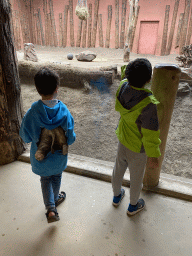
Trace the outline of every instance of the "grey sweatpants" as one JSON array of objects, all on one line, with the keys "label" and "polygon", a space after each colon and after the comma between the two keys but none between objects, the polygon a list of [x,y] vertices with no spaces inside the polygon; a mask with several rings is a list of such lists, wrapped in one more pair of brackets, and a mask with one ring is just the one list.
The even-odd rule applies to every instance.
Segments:
[{"label": "grey sweatpants", "polygon": [[136,153],[132,151],[127,148],[122,144],[119,141],[115,165],[113,170],[112,179],[112,184],[114,196],[118,196],[121,192],[121,187],[124,175],[127,168],[128,166],[130,173],[130,202],[132,205],[136,205],[138,201],[139,197],[142,187],[145,168],[147,157],[145,153]]}]

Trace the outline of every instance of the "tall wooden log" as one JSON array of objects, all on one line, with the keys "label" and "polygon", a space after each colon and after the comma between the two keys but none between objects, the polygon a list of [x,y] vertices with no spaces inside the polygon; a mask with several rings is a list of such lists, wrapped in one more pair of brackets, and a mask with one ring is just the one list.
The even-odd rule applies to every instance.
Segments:
[{"label": "tall wooden log", "polygon": [[102,47],[104,46],[103,39],[103,35],[102,20],[102,14],[99,14],[98,19],[99,34],[99,46]]},{"label": "tall wooden log", "polygon": [[62,13],[59,13],[59,46],[62,47],[63,45],[63,24],[62,17]]},{"label": "tall wooden log", "polygon": [[64,25],[63,40],[63,47],[66,47],[67,43],[67,23],[68,19],[69,5],[65,5],[64,14]]},{"label": "tall wooden log", "polygon": [[179,53],[182,54],[182,48],[185,46],[187,33],[188,23],[189,16],[190,10],[190,8],[191,0],[186,0],[185,3],[185,9],[184,13],[183,24],[181,32],[180,41],[179,49]]},{"label": "tall wooden log", "polygon": [[49,43],[49,30],[48,25],[49,27],[48,23],[48,19],[47,12],[48,14],[47,7],[47,0],[43,0],[43,9],[44,17],[45,31],[45,45],[47,45],[48,47]]},{"label": "tall wooden log", "polygon": [[57,34],[55,22],[54,13],[53,6],[53,2],[52,0],[48,0],[49,4],[50,13],[51,21],[52,31],[54,42],[54,46],[57,47],[58,45]]},{"label": "tall wooden log", "polygon": [[73,14],[73,0],[69,0],[69,9],[70,23],[70,41],[71,47],[74,47],[75,46],[74,35],[74,29]]},{"label": "tall wooden log", "polygon": [[29,7],[27,8],[29,8],[28,12],[29,16],[28,15],[29,26],[30,40],[31,43],[33,43],[34,39],[33,41],[33,36],[32,21],[32,0],[29,0]]},{"label": "tall wooden log", "polygon": [[41,38],[40,23],[38,17],[38,13],[35,14],[36,26],[36,31],[37,35],[36,33],[37,37],[37,44],[40,45],[42,44]]},{"label": "tall wooden log", "polygon": [[106,35],[105,48],[109,48],[110,46],[110,33],[111,29],[112,15],[112,5],[108,5],[108,17],[107,24]]},{"label": "tall wooden log", "polygon": [[93,25],[92,40],[92,47],[95,47],[96,42],[97,26],[98,16],[99,4],[99,0],[95,0],[94,11],[94,20]]},{"label": "tall wooden log", "polygon": [[162,39],[161,52],[161,56],[165,55],[166,51],[167,40],[168,26],[169,19],[170,5],[166,5],[165,15],[164,22],[163,36]]},{"label": "tall wooden log", "polygon": [[136,11],[134,23],[131,35],[129,49],[130,47],[130,51],[132,51],[133,45],[135,34],[137,23],[139,14],[140,6],[137,6],[136,9]]},{"label": "tall wooden log", "polygon": [[119,47],[119,0],[115,0],[115,48],[118,49]]},{"label": "tall wooden log", "polygon": [[126,12],[127,0],[122,0],[122,12],[121,25],[120,40],[120,48],[122,49],[124,48],[125,38],[125,26]]},{"label": "tall wooden log", "polygon": [[82,43],[82,47],[85,48],[86,47],[86,43],[87,31],[87,19],[83,21],[83,30]]},{"label": "tall wooden log", "polygon": [[36,22],[34,11],[34,10],[33,6],[31,12],[32,10],[32,24],[33,38],[33,43],[36,44],[37,43],[36,32],[36,26],[35,22]]},{"label": "tall wooden log", "polygon": [[183,24],[184,13],[181,13],[179,19],[179,21],[178,26],[176,39],[175,44],[175,48],[179,47],[180,38],[182,26]]},{"label": "tall wooden log", "polygon": [[89,4],[89,11],[88,26],[88,35],[87,46],[88,48],[91,47],[92,37],[92,4]]},{"label": "tall wooden log", "polygon": [[156,65],[153,71],[152,86],[152,90],[156,99],[161,103],[157,105],[157,109],[159,121],[160,135],[161,143],[160,147],[161,155],[158,159],[159,163],[159,167],[154,169],[149,168],[149,158],[147,162],[144,179],[143,184],[144,182],[144,187],[148,188],[157,186],[159,182],[160,173],[165,151],[167,138],[172,115],[176,96],[178,88],[181,72],[180,68],[176,65],[166,64],[160,64]]},{"label": "tall wooden log", "polygon": [[23,111],[21,101],[21,91],[17,64],[16,53],[12,34],[10,13],[11,11],[8,1],[0,0],[0,121],[0,165],[7,164],[17,159],[17,157],[23,153],[24,149],[24,145],[19,135],[19,131],[23,115]]},{"label": "tall wooden log", "polygon": [[82,28],[82,26],[83,20],[79,19],[79,22],[77,36],[76,47],[80,47],[81,43]]},{"label": "tall wooden log", "polygon": [[187,37],[186,41],[186,45],[190,45],[191,38],[192,32],[192,10],[191,8],[191,13],[189,25]]},{"label": "tall wooden log", "polygon": [[175,4],[174,9],[172,20],[170,31],[168,41],[166,52],[166,55],[169,55],[172,47],[173,38],[175,29],[175,27],[177,16],[179,5],[180,0],[175,0]]},{"label": "tall wooden log", "polygon": [[45,40],[43,27],[42,22],[40,10],[40,8],[38,8],[38,19],[40,28],[41,38],[42,45],[45,46]]}]

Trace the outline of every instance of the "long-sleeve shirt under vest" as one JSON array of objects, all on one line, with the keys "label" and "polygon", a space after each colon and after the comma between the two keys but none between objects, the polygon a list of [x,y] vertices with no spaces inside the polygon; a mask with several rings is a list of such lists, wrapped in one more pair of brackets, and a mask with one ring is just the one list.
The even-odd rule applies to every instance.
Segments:
[{"label": "long-sleeve shirt under vest", "polygon": [[159,137],[160,133],[157,112],[157,106],[158,102],[150,90],[143,88],[137,88],[129,85],[127,79],[121,80],[121,82],[116,94],[116,99],[115,110],[119,112],[121,117],[116,131],[117,136],[120,142],[125,146],[134,152],[143,153],[145,152],[148,157],[158,157],[161,155],[159,147],[161,141]]}]

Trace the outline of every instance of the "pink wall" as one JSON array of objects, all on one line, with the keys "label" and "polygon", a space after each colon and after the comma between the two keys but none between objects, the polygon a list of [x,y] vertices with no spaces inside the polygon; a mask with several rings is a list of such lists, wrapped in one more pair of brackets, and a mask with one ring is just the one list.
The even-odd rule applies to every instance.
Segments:
[{"label": "pink wall", "polygon": [[[170,5],[169,21],[168,30],[168,39],[174,8],[175,0],[139,0],[140,9],[139,16],[136,29],[134,42],[132,52],[138,53],[139,48],[141,52],[141,44],[146,41],[145,34],[141,30],[141,24],[149,24],[143,29],[146,31],[146,35],[151,34],[150,29],[154,29],[153,28],[152,24],[159,22],[158,29],[155,36],[151,36],[150,40],[154,41],[152,46],[145,46],[149,48],[149,49],[155,45],[155,55],[160,55],[161,51],[162,37],[163,33],[165,12],[166,5]],[[107,26],[108,10],[108,5],[112,5],[112,18],[110,40],[110,48],[115,48],[115,0],[100,0],[99,7],[99,14],[102,14],[104,47],[105,47],[106,31]],[[57,34],[58,40],[59,42],[59,13],[62,13],[63,18],[65,5],[69,5],[69,0],[53,0],[54,15],[56,24]],[[180,0],[179,8],[177,18],[171,53],[179,53],[179,48],[175,49],[175,41],[178,25],[179,17],[180,13],[184,12],[185,0]],[[78,29],[79,20],[75,13],[75,9],[77,4],[77,0],[73,0],[74,36],[76,46],[77,33]],[[33,6],[35,9],[40,8],[41,12],[42,21],[44,24],[43,0],[33,0]],[[119,33],[121,30],[122,0],[119,0]],[[95,0],[87,0],[87,4],[92,4],[92,24],[93,26],[94,14],[94,10]],[[67,42],[67,46],[70,46],[70,32],[69,13],[68,16],[68,27]],[[127,5],[126,18],[125,25],[127,22],[129,11],[129,1],[127,1]],[[99,47],[99,37],[98,26],[97,28],[96,47]],[[22,11],[27,10],[24,4],[23,0],[19,0],[22,5]],[[13,9],[17,9],[16,1],[13,6]],[[27,0],[26,0],[25,4],[30,2]]]}]

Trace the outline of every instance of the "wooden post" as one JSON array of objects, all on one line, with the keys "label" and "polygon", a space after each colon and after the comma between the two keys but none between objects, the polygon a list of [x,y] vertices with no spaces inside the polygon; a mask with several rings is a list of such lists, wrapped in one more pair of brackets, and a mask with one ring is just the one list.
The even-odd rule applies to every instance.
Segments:
[{"label": "wooden post", "polygon": [[40,23],[38,17],[38,13],[36,13],[35,16],[36,23],[36,27],[37,35],[36,33],[37,37],[37,44],[40,45],[41,45],[41,38]]},{"label": "wooden post", "polygon": [[186,45],[190,45],[190,41],[192,33],[192,8],[191,10],[190,22],[189,25],[188,32],[186,41]]},{"label": "wooden post", "polygon": [[124,48],[125,34],[125,26],[126,10],[127,0],[122,0],[122,16],[121,25],[120,40],[120,48],[122,49]]},{"label": "wooden post", "polygon": [[109,48],[110,46],[110,32],[111,28],[112,16],[112,5],[108,5],[108,19],[107,24],[106,35],[105,48]]},{"label": "wooden post", "polygon": [[103,35],[102,20],[102,14],[99,14],[98,20],[99,34],[99,46],[102,47],[104,46],[103,39]]},{"label": "wooden post", "polygon": [[33,44],[36,44],[37,43],[36,32],[35,16],[34,13],[34,9],[32,6],[32,24],[33,38]]},{"label": "wooden post", "polygon": [[83,21],[83,30],[82,43],[82,47],[85,48],[86,46],[86,42],[87,28],[87,19]]},{"label": "wooden post", "polygon": [[92,38],[92,47],[95,47],[96,41],[97,27],[98,14],[99,6],[99,0],[95,0],[94,15],[93,29]]},{"label": "wooden post", "polygon": [[87,46],[88,48],[92,46],[91,45],[92,39],[91,41],[92,37],[92,4],[89,4],[89,11],[88,26],[88,35]]},{"label": "wooden post", "polygon": [[152,86],[151,90],[152,90],[155,97],[160,102],[157,106],[160,130],[160,135],[161,143],[160,147],[161,155],[159,158],[159,167],[156,169],[149,169],[148,160],[147,162],[144,179],[144,187],[154,187],[158,185],[162,163],[163,162],[165,150],[167,138],[168,133],[175,100],[178,88],[181,72],[180,68],[176,65],[166,64],[158,64],[154,67],[152,81]]},{"label": "wooden post", "polygon": [[179,47],[180,37],[182,27],[183,23],[184,13],[181,13],[179,19],[178,27],[177,32],[176,40],[175,44],[175,48]]},{"label": "wooden post", "polygon": [[65,5],[64,14],[64,25],[63,40],[63,47],[66,47],[67,43],[67,25],[68,17],[69,5]]},{"label": "wooden post", "polygon": [[17,62],[16,53],[11,29],[10,4],[4,0],[0,0],[0,121],[0,134],[1,138],[0,143],[0,165],[7,164],[17,159],[18,156],[22,154],[25,148],[23,143],[19,135],[19,131],[23,115],[23,112],[21,100],[21,92]]},{"label": "wooden post", "polygon": [[119,0],[115,0],[115,48],[118,49],[119,47]]},{"label": "wooden post", "polygon": [[167,37],[168,27],[169,17],[170,5],[166,5],[165,15],[164,24],[163,35],[162,39],[161,52],[161,56],[165,55],[167,42]]},{"label": "wooden post", "polygon": [[41,36],[42,45],[45,46],[45,40],[43,28],[41,17],[40,10],[38,7],[38,18],[40,30]]},{"label": "wooden post", "polygon": [[175,0],[174,12],[173,13],[172,21],[170,30],[168,42],[166,51],[166,55],[169,55],[171,50],[173,38],[174,34],[176,21],[177,17],[178,9],[180,0]]},{"label": "wooden post", "polygon": [[53,3],[52,0],[47,0],[49,1],[50,15],[51,21],[52,31],[54,42],[54,46],[57,47],[58,45],[57,34],[55,22],[53,7]]},{"label": "wooden post", "polygon": [[131,52],[132,50],[133,44],[135,35],[136,27],[138,19],[139,14],[140,6],[137,6],[136,9],[136,14],[134,22],[133,29],[131,31],[130,45],[129,46]]},{"label": "wooden post", "polygon": [[76,47],[80,47],[81,41],[82,28],[82,24],[83,20],[79,19],[79,22],[77,36]]},{"label": "wooden post", "polygon": [[70,21],[70,39],[71,47],[74,47],[75,46],[74,35],[74,30],[73,15],[73,0],[69,0],[69,7]]},{"label": "wooden post", "polygon": [[49,28],[48,21],[48,17],[47,12],[48,14],[47,9],[47,0],[43,0],[43,10],[44,16],[45,30],[45,43],[48,47],[49,43]]},{"label": "wooden post", "polygon": [[182,54],[182,48],[185,46],[187,33],[188,24],[188,20],[190,11],[190,6],[191,0],[186,0],[185,9],[184,13],[183,24],[181,32],[180,41],[179,50],[179,54]]},{"label": "wooden post", "polygon": [[63,24],[62,17],[62,13],[59,13],[59,46],[62,47],[63,45]]}]

